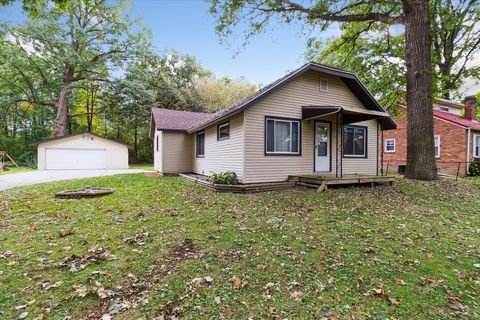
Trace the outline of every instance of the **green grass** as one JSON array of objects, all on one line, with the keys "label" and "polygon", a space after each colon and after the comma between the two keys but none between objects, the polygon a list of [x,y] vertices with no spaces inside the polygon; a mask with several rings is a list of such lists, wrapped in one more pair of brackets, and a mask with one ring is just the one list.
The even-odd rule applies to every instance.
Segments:
[{"label": "green grass", "polygon": [[[480,180],[426,183],[401,181],[394,187],[332,189],[320,195],[308,189],[248,195],[218,194],[176,177],[145,177],[142,173],[47,184],[9,190],[0,194],[0,319],[17,319],[22,312],[29,312],[27,319],[32,319],[43,313],[49,314],[48,319],[79,318],[99,318],[112,305],[125,307],[114,319],[151,319],[164,314],[190,319],[318,319],[322,317],[342,319],[423,319],[480,318],[480,270],[473,265],[480,263]],[[62,200],[52,197],[55,191],[82,187],[86,185],[116,187],[116,193],[101,199]],[[97,293],[99,287],[107,290],[113,297],[101,299]],[[84,257],[70,272],[71,264],[59,265],[66,259],[78,260]],[[102,260],[111,256],[88,251],[102,252],[99,246],[117,257],[113,260]],[[62,237],[59,233],[70,228],[76,233]],[[181,245],[188,237],[194,245]],[[137,234],[137,240],[123,241]]]},{"label": "green grass", "polygon": [[16,173],[23,172],[33,171],[37,170],[32,168],[26,167],[19,167],[21,168],[13,167],[8,167],[8,170],[4,171],[0,171],[0,175],[3,175]]},{"label": "green grass", "polygon": [[154,170],[154,165],[152,164],[130,164],[129,167],[131,169],[139,169],[150,170]]}]

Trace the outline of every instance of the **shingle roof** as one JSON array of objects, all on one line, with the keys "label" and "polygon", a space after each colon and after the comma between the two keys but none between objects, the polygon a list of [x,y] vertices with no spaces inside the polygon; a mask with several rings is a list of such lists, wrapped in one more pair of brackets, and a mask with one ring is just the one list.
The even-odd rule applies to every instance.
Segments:
[{"label": "shingle roof", "polygon": [[469,120],[464,118],[464,117],[447,112],[438,110],[433,110],[433,116],[451,122],[464,127],[469,128],[480,129],[480,122],[476,120]]},{"label": "shingle roof", "polygon": [[[169,113],[171,110],[152,108],[152,112],[157,129],[172,130],[182,130],[191,133],[202,130],[212,125],[219,123],[240,112],[265,95],[289,81],[294,79],[304,73],[311,70],[340,77],[345,84],[368,109],[384,112],[386,111],[353,73],[319,64],[313,62],[309,62],[282,77],[268,85],[246,98],[238,101],[214,113],[185,112],[184,116],[173,113]],[[385,129],[395,129],[396,125],[392,118],[382,118],[382,122]]]},{"label": "shingle roof", "polygon": [[194,123],[198,122],[208,118],[212,114],[206,113],[174,110],[157,108],[152,108],[152,113],[153,119],[155,123],[156,128],[162,130],[178,130],[185,131],[189,129]]},{"label": "shingle roof", "polygon": [[[466,129],[471,128],[480,130],[480,121],[474,120],[469,120],[459,115],[454,114],[446,111],[437,110],[433,110],[433,116],[436,118],[444,120],[463,127]],[[406,104],[404,103],[400,103],[400,106],[406,108]]]}]

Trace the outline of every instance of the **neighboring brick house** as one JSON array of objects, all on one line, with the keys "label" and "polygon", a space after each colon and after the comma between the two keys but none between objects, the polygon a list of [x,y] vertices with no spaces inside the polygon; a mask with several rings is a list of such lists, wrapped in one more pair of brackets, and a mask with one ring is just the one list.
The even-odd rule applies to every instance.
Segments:
[{"label": "neighboring brick house", "polygon": [[[464,104],[442,99],[435,99],[433,107],[434,123],[435,149],[435,154],[437,161],[438,172],[442,174],[456,175],[458,170],[459,176],[467,176],[470,167],[467,163],[480,158],[480,121],[475,120],[476,110],[476,100],[474,96],[465,98]],[[406,113],[407,105],[402,103],[400,106],[399,114],[394,118],[397,125],[397,129],[383,132],[383,167],[385,171],[393,172],[397,172],[401,167],[406,165],[407,141],[407,126]]]}]

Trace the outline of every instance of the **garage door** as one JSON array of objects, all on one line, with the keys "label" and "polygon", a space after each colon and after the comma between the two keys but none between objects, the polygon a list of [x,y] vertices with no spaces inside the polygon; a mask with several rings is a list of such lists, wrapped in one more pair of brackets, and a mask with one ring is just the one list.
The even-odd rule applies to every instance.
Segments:
[{"label": "garage door", "polygon": [[79,149],[57,148],[46,148],[46,170],[70,170],[74,169],[76,170],[83,169],[106,169],[106,153],[105,149]]}]

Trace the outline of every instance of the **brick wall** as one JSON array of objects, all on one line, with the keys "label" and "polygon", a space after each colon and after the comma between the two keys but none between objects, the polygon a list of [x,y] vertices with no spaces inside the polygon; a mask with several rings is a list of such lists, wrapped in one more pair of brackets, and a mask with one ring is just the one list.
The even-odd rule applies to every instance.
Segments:
[{"label": "brick wall", "polygon": [[[437,167],[439,172],[448,174],[457,175],[458,161],[462,162],[466,162],[467,146],[467,130],[456,125],[434,118],[434,134],[440,136],[440,158],[437,158]],[[389,166],[389,172],[397,172],[398,166],[406,164],[407,140],[407,122],[403,114],[394,120],[397,122],[397,130],[383,131],[383,144],[385,139],[394,138],[396,147],[395,153],[383,152],[383,167],[385,172]],[[467,173],[467,164],[461,163],[459,174],[464,177]],[[470,153],[472,154],[473,150],[471,146]],[[384,151],[384,146],[381,147]],[[473,141],[473,133],[472,138]]]}]

